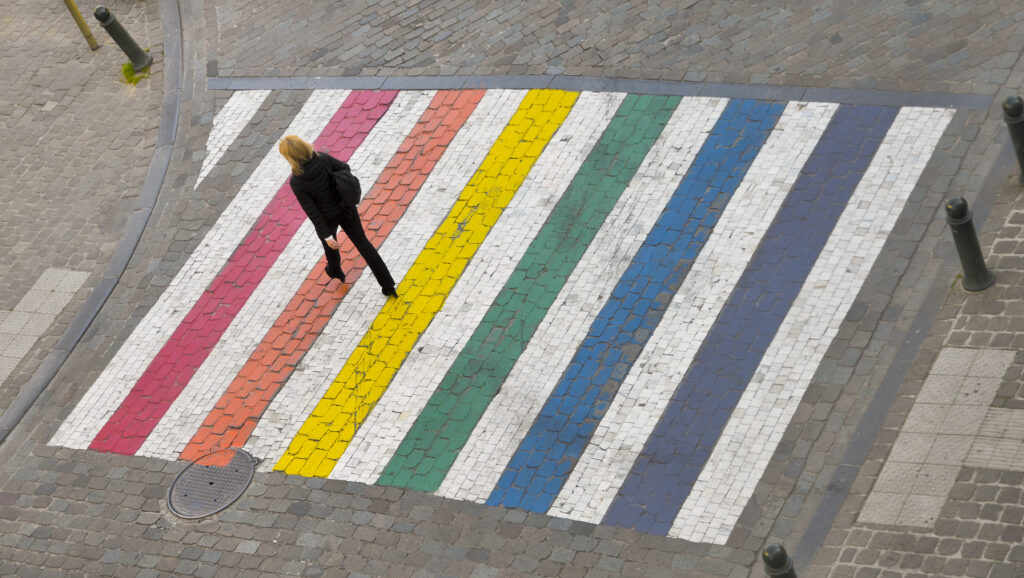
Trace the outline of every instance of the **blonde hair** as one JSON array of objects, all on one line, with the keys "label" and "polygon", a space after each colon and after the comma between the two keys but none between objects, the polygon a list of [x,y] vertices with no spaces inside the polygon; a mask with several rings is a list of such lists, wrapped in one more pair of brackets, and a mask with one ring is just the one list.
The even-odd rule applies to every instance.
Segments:
[{"label": "blonde hair", "polygon": [[303,172],[301,166],[313,156],[313,146],[299,137],[294,135],[287,135],[279,143],[279,152],[290,165],[294,175],[301,175]]}]

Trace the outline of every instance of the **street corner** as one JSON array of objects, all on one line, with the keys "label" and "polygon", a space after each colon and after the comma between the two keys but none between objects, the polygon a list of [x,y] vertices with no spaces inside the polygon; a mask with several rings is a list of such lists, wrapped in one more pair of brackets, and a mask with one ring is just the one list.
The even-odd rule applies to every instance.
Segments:
[{"label": "street corner", "polygon": [[[341,244],[346,283],[329,282],[316,235],[286,183],[290,169],[273,146],[257,152],[260,160],[173,280],[51,438],[50,445],[171,460],[194,460],[219,449],[243,448],[261,461],[260,469],[420,491],[444,497],[711,544],[726,543],[817,370],[954,114],[953,108],[833,101],[550,89],[354,90],[329,88],[311,91],[280,134],[296,134],[351,165],[366,192],[358,208],[368,235],[398,281],[398,299],[386,299],[351,242]],[[234,90],[214,118],[197,187],[214,172],[265,102],[280,90]]]}]

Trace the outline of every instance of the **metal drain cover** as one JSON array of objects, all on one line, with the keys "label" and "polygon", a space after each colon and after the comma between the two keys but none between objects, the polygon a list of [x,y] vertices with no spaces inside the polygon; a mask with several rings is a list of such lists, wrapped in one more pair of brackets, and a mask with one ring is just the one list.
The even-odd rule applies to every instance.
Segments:
[{"label": "metal drain cover", "polygon": [[176,476],[168,491],[168,508],[177,516],[191,519],[205,517],[223,510],[240,497],[252,480],[257,459],[243,450],[235,449],[227,449],[213,452],[202,457],[190,464]]}]

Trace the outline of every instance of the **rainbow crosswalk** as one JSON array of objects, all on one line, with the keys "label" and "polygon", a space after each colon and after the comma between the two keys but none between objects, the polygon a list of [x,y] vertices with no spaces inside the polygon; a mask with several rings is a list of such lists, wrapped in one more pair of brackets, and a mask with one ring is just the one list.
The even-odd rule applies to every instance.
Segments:
[{"label": "rainbow crosswalk", "polygon": [[[350,283],[339,285],[323,276],[323,255],[287,184],[288,166],[272,147],[159,299],[61,425],[51,445],[189,461],[220,448],[242,447],[262,460],[262,469],[394,486],[709,543],[725,543],[952,115],[951,109],[544,90],[437,91],[314,91],[286,129],[349,161],[365,186],[359,213],[398,283],[399,299],[385,300],[355,249],[343,244],[342,261]],[[204,178],[270,93],[238,91],[214,120]]]}]

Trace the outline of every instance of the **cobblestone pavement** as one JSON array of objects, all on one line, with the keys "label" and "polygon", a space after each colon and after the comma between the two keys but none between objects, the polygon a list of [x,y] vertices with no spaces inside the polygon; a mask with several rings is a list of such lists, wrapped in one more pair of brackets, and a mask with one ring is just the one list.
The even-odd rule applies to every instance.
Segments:
[{"label": "cobblestone pavement", "polygon": [[815,572],[830,576],[906,576],[929,575],[956,576],[1018,576],[1022,573],[1021,526],[1021,480],[1020,385],[1021,375],[1020,334],[1014,330],[1020,314],[1016,287],[1021,274],[1019,238],[1022,206],[1015,178],[1000,193],[981,239],[997,283],[982,293],[948,292],[931,336],[920,350],[850,495],[843,507],[842,522],[833,529],[815,560]]},{"label": "cobblestone pavement", "polygon": [[[78,213],[114,227],[109,239],[81,230],[84,256],[64,263],[35,248],[45,228],[11,188],[3,200],[26,217],[11,226],[27,239],[11,250],[13,282],[4,289],[6,346],[33,340],[2,386],[8,399],[32,389],[84,314],[98,313],[61,370],[0,449],[0,572],[12,574],[761,576],[758,552],[769,542],[786,544],[802,575],[1011,576],[1024,573],[1020,549],[1020,412],[1016,241],[1021,219],[998,103],[1022,87],[1022,17],[997,2],[776,5],[695,2],[517,6],[482,2],[371,5],[300,2],[286,14],[270,2],[149,1],[112,5],[120,18],[165,41],[143,86],[150,123],[61,168],[116,191]],[[345,285],[325,278],[312,234],[289,194],[275,141],[292,132],[351,162],[364,183],[363,220],[399,282],[399,299],[385,299],[353,249],[344,251]],[[252,484],[226,510],[186,520],[167,498],[189,461],[234,446],[259,458]],[[942,205],[952,195],[970,200],[998,282],[983,293],[968,296],[958,288]],[[89,92],[74,81],[67,107],[123,113],[122,86]],[[69,78],[43,67],[9,97],[18,107]],[[123,274],[115,270],[125,238],[143,213],[149,220]],[[135,159],[136,181],[93,168],[110,157]],[[108,47],[74,53],[83,70],[118,56]],[[23,154],[9,160],[26,185],[53,182],[24,169]],[[71,151],[53,128],[39,143]],[[161,183],[150,212],[139,190]],[[32,124],[12,106],[12,126],[27,132]],[[77,29],[59,29],[69,51]],[[27,29],[25,22],[4,20],[5,31]]]},{"label": "cobblestone pavement", "polygon": [[[6,410],[19,390],[55,346],[94,287],[98,285],[136,205],[154,150],[160,118],[162,51],[159,11],[154,3],[110,2],[109,7],[135,39],[154,56],[153,77],[135,86],[121,82],[121,64],[128,61],[90,13],[83,14],[101,48],[92,52],[65,6],[16,2],[1,19],[0,66],[7,80],[0,90],[0,113],[5,144],[0,151],[0,169],[6,177],[0,193],[0,266],[3,282],[0,303],[0,406]],[[52,292],[66,294],[53,299]]]}]

